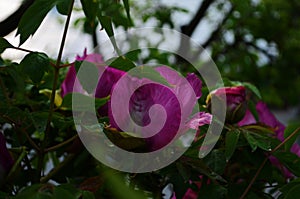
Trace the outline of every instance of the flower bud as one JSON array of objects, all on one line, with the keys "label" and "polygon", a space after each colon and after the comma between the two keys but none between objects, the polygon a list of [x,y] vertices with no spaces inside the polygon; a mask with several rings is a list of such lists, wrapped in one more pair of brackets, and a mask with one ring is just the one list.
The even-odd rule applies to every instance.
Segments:
[{"label": "flower bud", "polygon": [[237,86],[233,87],[225,87],[217,89],[211,92],[208,96],[206,101],[208,109],[211,110],[211,99],[214,98],[218,101],[224,101],[226,98],[226,122],[232,124],[234,124],[240,121],[244,116],[246,112],[247,108],[246,94],[246,90],[245,87],[241,86]]}]

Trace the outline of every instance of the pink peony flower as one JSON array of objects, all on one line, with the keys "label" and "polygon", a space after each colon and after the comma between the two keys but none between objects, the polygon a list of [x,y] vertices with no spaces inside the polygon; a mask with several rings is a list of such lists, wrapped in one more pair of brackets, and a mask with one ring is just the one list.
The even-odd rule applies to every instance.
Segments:
[{"label": "pink peony flower", "polygon": [[[148,148],[153,151],[161,148],[170,142],[177,134],[178,131],[181,135],[189,129],[196,129],[205,124],[210,124],[212,117],[210,114],[201,112],[191,115],[196,104],[201,95],[201,91],[202,81],[194,74],[188,74],[186,79],[181,76],[175,71],[164,66],[154,68],[169,83],[170,87],[158,83],[147,78],[139,78],[128,75],[124,76],[122,84],[116,83],[127,73],[123,71],[107,66],[103,66],[103,61],[101,55],[97,54],[86,55],[86,51],[83,57],[77,57],[77,61],[86,61],[94,63],[99,68],[99,74],[102,74],[97,86],[94,96],[99,98],[111,95],[117,95],[117,103],[112,104],[110,99],[109,104],[102,107],[98,110],[101,116],[108,116],[110,121],[111,127],[126,131],[131,124],[130,119],[136,124],[143,127],[151,123],[150,131],[162,125],[162,127],[157,134],[147,137],[148,131],[143,132]],[[75,66],[71,66],[64,81],[61,86],[61,93],[63,97],[68,93],[72,92],[87,93],[77,80],[75,84],[76,76]],[[166,115],[154,111],[154,121],[151,121],[149,114],[152,106],[159,104],[164,108]],[[129,108],[125,101],[126,96],[129,100]],[[112,106],[117,106],[116,111],[112,112]],[[128,92],[135,87],[133,94]],[[166,120],[163,122],[164,116],[166,116]],[[119,121],[117,124],[115,116]],[[131,114],[126,114],[128,112]]]},{"label": "pink peony flower", "polygon": [[[140,79],[129,76],[126,76],[116,93],[116,99],[123,98],[130,98],[129,105],[129,114],[126,114],[126,100],[115,102],[111,105],[116,107],[114,110],[109,105],[109,118],[112,127],[119,129],[129,129],[132,124],[130,121],[131,117],[138,126],[146,126],[150,124],[154,124],[150,128],[141,130],[145,135],[150,134],[148,131],[154,132],[155,129],[159,131],[153,136],[145,139],[148,144],[150,150],[155,151],[167,145],[177,134],[181,135],[189,129],[198,129],[199,126],[206,124],[210,124],[212,117],[210,114],[201,112],[193,115],[191,119],[190,119],[193,109],[201,95],[201,80],[194,74],[188,74],[186,79],[180,76],[176,71],[164,66],[161,66],[154,69],[161,74],[160,75],[166,79],[171,86],[170,87],[155,83],[151,80],[144,78]],[[162,123],[164,115],[159,113],[159,111],[154,111],[153,120],[152,122],[149,114],[152,106],[157,104],[161,105],[164,109],[166,113],[166,121]],[[135,91],[131,97],[131,92],[128,92],[129,88]],[[119,119],[118,124],[115,120],[116,116]],[[132,129],[135,131],[138,129]],[[163,127],[159,129],[162,125]]]}]

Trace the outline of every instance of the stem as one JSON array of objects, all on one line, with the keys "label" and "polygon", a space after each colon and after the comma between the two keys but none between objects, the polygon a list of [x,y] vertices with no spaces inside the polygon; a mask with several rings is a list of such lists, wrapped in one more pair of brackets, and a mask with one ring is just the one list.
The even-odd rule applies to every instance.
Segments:
[{"label": "stem", "polygon": [[24,157],[27,155],[26,147],[22,147],[21,149],[22,151],[21,153],[15,162],[13,166],[9,172],[8,177],[7,175],[7,179],[10,179],[11,178],[13,173],[16,171]]},{"label": "stem", "polygon": [[22,133],[24,134],[29,142],[36,151],[40,151],[40,149],[28,134],[25,129],[21,128],[20,128]]},{"label": "stem", "polygon": [[18,47],[14,47],[16,46],[12,47],[13,49],[22,51],[31,53],[33,52],[35,52],[27,49],[26,49]]},{"label": "stem", "polygon": [[48,148],[43,151],[48,152],[53,151],[61,147],[66,145],[71,142],[77,138],[78,138],[78,135],[76,135],[67,140],[54,146]]},{"label": "stem", "polygon": [[58,166],[54,168],[44,177],[42,177],[40,181],[41,183],[45,183],[49,180],[57,173],[72,160],[73,160],[73,159],[75,156],[75,154],[71,154],[69,155],[65,158],[63,162],[61,162]]},{"label": "stem", "polygon": [[53,115],[54,109],[55,94],[58,83],[59,71],[59,67],[62,57],[64,47],[67,35],[69,25],[73,6],[74,2],[74,0],[72,0],[69,10],[69,11],[65,25],[61,43],[59,51],[55,69],[54,70],[54,78],[51,96],[50,101],[49,113],[47,121],[45,133],[45,137],[42,143],[41,144],[41,149],[39,154],[37,171],[38,169],[38,176],[39,180],[42,175],[43,165],[45,153],[45,149],[49,134],[50,130],[51,123]]},{"label": "stem", "polygon": [[259,174],[266,163],[270,156],[278,150],[288,141],[293,137],[300,131],[300,127],[299,127],[291,134],[282,142],[273,149],[265,159],[260,166],[255,175],[252,179],[251,181],[240,198],[240,199],[244,199],[252,186],[254,183]]}]

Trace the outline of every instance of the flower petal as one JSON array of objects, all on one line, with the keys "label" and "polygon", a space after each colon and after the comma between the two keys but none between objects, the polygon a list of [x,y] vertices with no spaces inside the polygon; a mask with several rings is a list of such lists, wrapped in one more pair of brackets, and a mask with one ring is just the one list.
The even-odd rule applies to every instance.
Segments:
[{"label": "flower petal", "polygon": [[203,112],[199,112],[198,114],[197,112],[187,124],[187,127],[193,129],[197,130],[200,126],[202,126],[206,124],[210,124],[212,120],[212,115],[208,113]]}]

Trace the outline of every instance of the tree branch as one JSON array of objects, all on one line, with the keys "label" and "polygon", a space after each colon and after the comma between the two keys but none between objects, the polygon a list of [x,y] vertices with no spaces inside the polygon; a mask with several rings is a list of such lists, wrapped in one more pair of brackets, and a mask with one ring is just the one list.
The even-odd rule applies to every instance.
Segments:
[{"label": "tree branch", "polygon": [[189,24],[185,25],[184,25],[181,27],[181,31],[182,33],[188,35],[186,36],[191,36],[195,30],[199,23],[203,18],[204,17],[206,12],[209,7],[215,0],[203,0],[203,1],[198,10],[196,14],[192,20],[191,20]]},{"label": "tree branch", "polygon": [[208,47],[211,43],[217,39],[220,34],[220,33],[222,30],[222,28],[224,24],[228,19],[231,15],[234,9],[234,7],[232,6],[225,16],[214,31],[213,31],[208,39],[202,44],[202,48],[200,48],[195,52],[193,56],[193,60],[197,58],[202,52],[204,49]]}]

